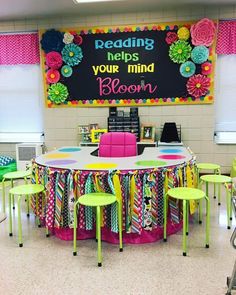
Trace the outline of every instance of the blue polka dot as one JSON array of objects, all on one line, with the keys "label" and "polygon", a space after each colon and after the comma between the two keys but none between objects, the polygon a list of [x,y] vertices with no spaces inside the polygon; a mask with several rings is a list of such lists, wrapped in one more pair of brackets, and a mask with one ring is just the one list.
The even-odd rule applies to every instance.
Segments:
[{"label": "blue polka dot", "polygon": [[179,149],[163,149],[159,151],[162,153],[169,153],[167,154],[171,153],[170,154],[176,153],[180,153],[183,151]]},{"label": "blue polka dot", "polygon": [[79,148],[76,147],[72,148],[64,148],[58,149],[58,151],[63,152],[76,152],[82,150]]}]

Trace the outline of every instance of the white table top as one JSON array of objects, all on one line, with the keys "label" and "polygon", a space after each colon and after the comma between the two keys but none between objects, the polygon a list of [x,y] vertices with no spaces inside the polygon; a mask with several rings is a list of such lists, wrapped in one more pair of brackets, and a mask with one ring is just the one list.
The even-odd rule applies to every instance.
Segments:
[{"label": "white table top", "polygon": [[[99,170],[129,170],[148,169],[162,167],[166,167],[183,164],[191,160],[193,156],[188,149],[182,146],[166,146],[164,147],[146,147],[141,155],[132,157],[118,158],[108,158],[91,155],[91,153],[97,149],[96,147],[63,147],[40,156],[36,158],[35,162],[39,165],[55,168],[79,170],[90,170],[94,171]],[[145,161],[147,162],[136,163],[141,161]]]}]

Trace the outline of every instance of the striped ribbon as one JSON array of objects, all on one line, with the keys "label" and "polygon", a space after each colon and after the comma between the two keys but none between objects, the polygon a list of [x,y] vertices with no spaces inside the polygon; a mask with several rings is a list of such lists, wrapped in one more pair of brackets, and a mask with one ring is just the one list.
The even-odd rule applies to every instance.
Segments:
[{"label": "striped ribbon", "polygon": [[56,181],[55,190],[56,194],[55,207],[55,227],[58,228],[59,228],[62,223],[63,225],[62,214],[62,203],[64,194],[65,184],[65,175],[64,173],[60,174],[61,173],[56,172]]}]

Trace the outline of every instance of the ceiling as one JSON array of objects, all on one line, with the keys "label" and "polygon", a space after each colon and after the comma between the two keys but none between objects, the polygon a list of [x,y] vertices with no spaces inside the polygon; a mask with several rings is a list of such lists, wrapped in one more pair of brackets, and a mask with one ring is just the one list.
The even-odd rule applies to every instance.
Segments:
[{"label": "ceiling", "polygon": [[236,0],[170,0],[126,0],[109,2],[91,3],[90,4],[86,3],[76,4],[71,0],[0,0],[0,21],[23,19],[30,19],[46,17],[52,17],[72,15],[80,16],[97,14],[118,13],[125,13],[134,11],[136,12],[156,10],[164,8],[173,8],[173,6],[178,7],[186,5],[194,5],[199,6],[208,5],[225,5],[236,4]]}]

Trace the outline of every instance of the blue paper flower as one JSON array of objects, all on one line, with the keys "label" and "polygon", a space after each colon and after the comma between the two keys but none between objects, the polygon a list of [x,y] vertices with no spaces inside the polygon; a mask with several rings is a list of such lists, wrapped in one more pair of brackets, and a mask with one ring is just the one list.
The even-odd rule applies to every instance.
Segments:
[{"label": "blue paper flower", "polygon": [[42,36],[41,45],[43,50],[47,53],[54,51],[61,52],[64,46],[63,39],[63,34],[60,32],[53,29],[46,31]]},{"label": "blue paper flower", "polygon": [[61,69],[61,74],[65,77],[70,77],[72,75],[73,71],[72,67],[68,66],[69,65],[64,65]]},{"label": "blue paper flower", "polygon": [[83,57],[82,49],[80,47],[73,43],[66,45],[65,46],[62,51],[62,58],[65,63],[70,66],[73,66],[78,65],[81,61]]},{"label": "blue paper flower", "polygon": [[180,72],[182,76],[186,78],[190,77],[195,74],[196,69],[196,65],[192,62],[190,61],[188,61],[184,63],[180,66]]},{"label": "blue paper flower", "polygon": [[191,54],[191,58],[193,62],[197,64],[201,64],[205,62],[206,61],[207,61],[209,55],[209,51],[207,47],[200,45],[202,46],[197,46],[192,50]]}]

